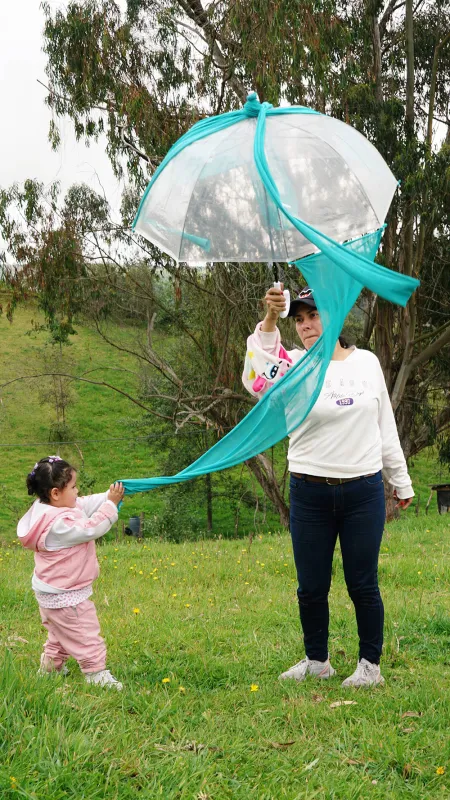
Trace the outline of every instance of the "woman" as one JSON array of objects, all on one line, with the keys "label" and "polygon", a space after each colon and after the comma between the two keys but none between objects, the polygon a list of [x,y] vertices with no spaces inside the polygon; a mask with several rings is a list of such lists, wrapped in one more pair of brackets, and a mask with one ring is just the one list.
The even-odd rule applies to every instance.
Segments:
[{"label": "woman", "polygon": [[[319,397],[305,421],[291,434],[288,455],[290,477],[290,527],[299,586],[297,590],[306,657],[281,675],[282,679],[304,680],[308,674],[325,680],[336,674],[330,663],[328,651],[329,608],[328,603],[334,549],[339,535],[347,590],[355,608],[359,639],[359,659],[355,672],[342,683],[347,687],[367,686],[385,683],[379,667],[383,640],[384,609],[378,586],[378,558],[385,520],[385,503],[382,468],[394,489],[394,495],[404,509],[410,505],[414,494],[399,440],[393,413],[379,361],[371,352],[350,347],[339,337]],[[270,362],[287,367],[299,360],[321,335],[322,327],[311,288],[306,287],[291,304],[289,315],[294,317],[297,332],[305,350],[284,351],[276,321],[286,306],[282,290],[272,288],[266,293],[267,314],[248,341],[247,366],[243,378],[244,386],[258,398],[269,386],[274,375],[270,368]],[[264,355],[270,361],[263,370]]]}]

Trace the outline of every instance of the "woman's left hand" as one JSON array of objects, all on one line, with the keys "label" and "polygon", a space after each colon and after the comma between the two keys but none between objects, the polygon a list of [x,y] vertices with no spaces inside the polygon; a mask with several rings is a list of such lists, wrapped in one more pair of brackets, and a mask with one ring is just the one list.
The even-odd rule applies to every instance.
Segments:
[{"label": "woman's left hand", "polygon": [[400,501],[396,504],[395,508],[401,508],[404,510],[408,508],[411,504],[413,500],[413,497],[406,498],[402,499],[399,499],[396,490],[394,490],[394,499]]}]

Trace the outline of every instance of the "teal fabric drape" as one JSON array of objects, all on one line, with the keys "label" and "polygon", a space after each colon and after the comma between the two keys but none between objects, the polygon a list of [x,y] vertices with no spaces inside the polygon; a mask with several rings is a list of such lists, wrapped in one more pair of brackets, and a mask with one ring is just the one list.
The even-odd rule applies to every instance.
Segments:
[{"label": "teal fabric drape", "polygon": [[254,151],[255,164],[268,194],[281,213],[310,241],[318,248],[319,252],[294,263],[313,289],[325,332],[304,357],[275,384],[237,426],[186,469],[172,476],[136,479],[122,479],[127,495],[193,479],[207,473],[230,468],[262,452],[278,442],[300,425],[316,402],[325,378],[325,374],[344,321],[364,286],[387,300],[404,306],[419,283],[416,279],[396,273],[373,262],[383,233],[383,228],[344,244],[339,244],[315,228],[292,215],[281,201],[278,190],[269,169],[264,150],[264,135],[267,114],[312,113],[310,109],[288,108],[273,109],[268,103],[261,104],[251,95],[244,109],[204,120],[198,123],[173,146],[150,182],[147,192],[169,161],[190,143],[250,116],[257,117]]}]

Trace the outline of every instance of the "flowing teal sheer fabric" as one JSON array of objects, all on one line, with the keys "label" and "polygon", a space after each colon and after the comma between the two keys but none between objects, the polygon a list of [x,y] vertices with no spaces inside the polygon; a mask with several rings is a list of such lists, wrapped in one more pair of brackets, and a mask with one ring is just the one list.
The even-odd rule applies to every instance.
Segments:
[{"label": "flowing teal sheer fabric", "polygon": [[261,104],[251,95],[243,110],[203,120],[196,125],[173,146],[155,174],[148,188],[147,193],[158,175],[176,154],[190,143],[250,116],[258,117],[254,146],[254,156],[257,169],[267,192],[278,209],[303,235],[319,249],[318,253],[295,262],[295,266],[300,270],[313,290],[324,328],[322,336],[298,363],[260,399],[258,403],[235,428],[187,468],[173,476],[136,479],[122,479],[127,495],[193,479],[207,473],[227,469],[247,460],[272,446],[288,435],[301,424],[315,403],[324,382],[325,374],[345,319],[364,286],[386,299],[404,306],[419,283],[416,279],[401,275],[374,263],[382,234],[382,229],[341,245],[311,226],[294,216],[284,207],[269,169],[264,151],[265,120],[268,114],[313,113],[310,109],[294,108],[273,109],[268,103]]}]

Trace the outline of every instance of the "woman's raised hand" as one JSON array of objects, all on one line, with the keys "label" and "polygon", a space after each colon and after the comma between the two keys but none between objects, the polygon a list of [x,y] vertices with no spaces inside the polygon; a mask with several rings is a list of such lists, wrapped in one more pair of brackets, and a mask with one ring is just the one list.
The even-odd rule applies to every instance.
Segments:
[{"label": "woman's raised hand", "polygon": [[272,321],[277,321],[280,314],[282,312],[286,309],[286,301],[283,294],[284,284],[280,283],[281,289],[273,287],[269,288],[265,296],[264,300],[267,306],[267,317]]},{"label": "woman's raised hand", "polygon": [[124,491],[125,491],[121,482],[117,482],[111,485],[108,494],[107,499],[111,501],[117,506],[122,499],[124,495]]}]

